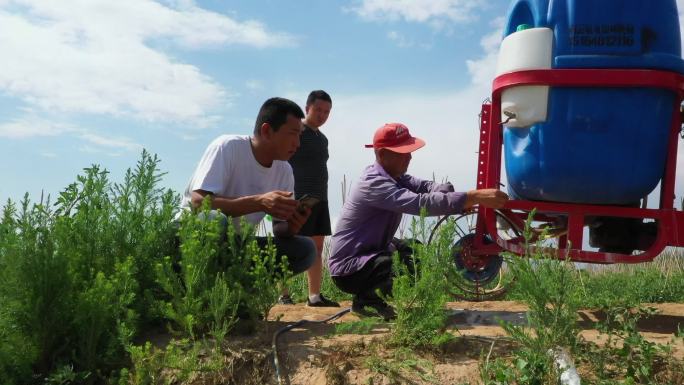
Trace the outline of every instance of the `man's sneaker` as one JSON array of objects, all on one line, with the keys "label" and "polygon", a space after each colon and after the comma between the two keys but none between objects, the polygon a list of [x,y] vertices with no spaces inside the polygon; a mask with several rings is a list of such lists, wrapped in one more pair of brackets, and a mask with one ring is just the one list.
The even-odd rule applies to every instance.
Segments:
[{"label": "man's sneaker", "polygon": [[340,307],[339,303],[326,298],[321,294],[319,294],[319,300],[315,302],[311,302],[309,298],[307,298],[307,306],[310,307]]},{"label": "man's sneaker", "polygon": [[389,305],[383,301],[379,302],[376,301],[370,302],[354,300],[351,308],[352,312],[365,317],[379,317],[383,318],[387,322],[396,319],[396,314],[393,308]]},{"label": "man's sneaker", "polygon": [[277,303],[283,305],[294,305],[294,303],[290,296],[288,295],[281,295],[278,299]]}]

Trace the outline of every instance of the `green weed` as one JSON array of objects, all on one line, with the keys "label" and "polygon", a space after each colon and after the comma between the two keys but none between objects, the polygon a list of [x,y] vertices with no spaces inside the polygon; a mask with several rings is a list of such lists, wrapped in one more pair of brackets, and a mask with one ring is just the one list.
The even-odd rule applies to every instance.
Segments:
[{"label": "green weed", "polygon": [[120,369],[128,364],[133,339],[143,330],[169,321],[186,336],[195,338],[208,332],[218,344],[233,327],[240,312],[248,318],[264,317],[277,298],[276,282],[288,278],[284,263],[276,263],[274,247],[263,252],[257,248],[250,233],[240,238],[244,243],[235,246],[235,233],[227,234],[234,247],[219,244],[218,239],[221,235],[211,221],[197,221],[193,215],[187,215],[179,226],[174,220],[179,204],[179,195],[158,187],[163,175],[159,170],[159,159],[144,151],[136,167],[127,171],[121,183],[112,183],[107,171],[96,165],[88,168],[52,202],[46,198],[34,203],[26,196],[18,205],[9,200],[0,214],[0,316],[0,377],[3,383],[14,384],[26,383],[27,378],[44,379],[49,383],[100,383],[115,379]]},{"label": "green weed", "polygon": [[18,209],[11,201],[4,207],[0,229],[0,273],[3,283],[0,287],[0,301],[3,310],[0,314],[1,334],[11,334],[0,353],[15,357],[0,364],[0,370],[12,374],[4,379],[11,382],[30,367],[39,376],[46,376],[54,370],[63,375],[54,378],[67,378],[71,373],[82,382],[89,383],[99,381],[113,370],[125,363],[125,346],[137,332],[141,324],[153,318],[146,310],[152,307],[147,295],[155,290],[150,267],[152,261],[171,251],[173,243],[172,218],[178,204],[178,197],[170,191],[164,191],[156,186],[163,174],[158,171],[158,159],[144,151],[135,169],[127,171],[123,184],[111,184],[106,171],[97,166],[86,168],[76,181],[61,192],[53,205],[48,198],[32,203],[26,195]]},{"label": "green weed", "polygon": [[361,319],[357,321],[340,323],[335,324],[335,334],[370,334],[375,328],[383,323],[382,318],[371,317],[367,317]]},{"label": "green weed", "polygon": [[510,255],[507,259],[507,265],[516,281],[516,291],[528,305],[527,325],[517,325],[502,320],[501,325],[512,340],[518,344],[519,348],[513,351],[511,360],[497,359],[491,363],[488,359],[481,363],[480,371],[484,384],[550,384],[557,380],[559,375],[548,352],[560,347],[566,348],[571,352],[577,351],[578,337],[577,314],[580,304],[580,285],[574,265],[568,260],[560,260],[544,255],[541,248],[530,247],[531,235],[530,224],[534,211],[528,219],[525,231],[526,247],[529,251],[525,258]]},{"label": "green weed", "polygon": [[[445,327],[447,316],[445,309],[449,291],[449,275],[452,268],[450,258],[451,243],[455,233],[454,226],[446,225],[441,228],[436,240],[428,244],[417,242],[412,243],[413,252],[411,264],[414,268],[408,268],[406,264],[399,260],[399,256],[395,254],[393,267],[396,273],[393,285],[391,303],[395,308],[397,317],[391,329],[390,342],[400,346],[417,347],[440,346],[453,339],[453,335],[445,331]],[[429,231],[424,214],[418,220],[412,222],[411,231],[415,240],[427,242]]]},{"label": "green weed", "polygon": [[218,373],[221,369],[224,357],[220,349],[209,346],[205,343],[194,343],[188,340],[183,339],[174,341],[162,349],[153,347],[149,342],[141,346],[130,346],[129,351],[133,365],[133,371],[123,371],[120,382],[134,385],[150,385],[164,383],[181,383],[197,377],[203,373]]},{"label": "green weed", "polygon": [[287,280],[290,275],[287,269],[287,258],[277,261],[275,247],[270,241],[266,250],[260,250],[254,238],[254,229],[243,221],[237,234],[232,222],[228,220],[225,229],[221,224],[221,216],[210,219],[207,199],[200,214],[185,212],[181,219],[179,228],[180,254],[176,261],[169,256],[156,264],[158,281],[168,298],[158,301],[164,315],[178,326],[182,332],[194,339],[207,332],[220,340],[236,325],[238,317],[253,320],[266,318],[277,297],[278,283]]},{"label": "green weed", "polygon": [[607,337],[604,343],[599,347],[588,343],[585,347],[585,357],[592,357],[586,361],[599,381],[606,381],[616,378],[623,378],[626,382],[639,383],[660,383],[653,381],[656,367],[662,364],[664,355],[670,355],[670,346],[658,344],[646,340],[638,331],[637,324],[640,319],[650,317],[656,314],[656,309],[647,307],[640,307],[636,309],[626,306],[612,306],[603,308],[606,315],[605,320],[598,322],[596,326],[600,333]]},{"label": "green weed", "polygon": [[593,267],[583,270],[582,277],[584,285],[583,305],[587,307],[599,307],[609,304],[636,306],[642,303],[684,302],[684,253],[674,249],[667,249],[651,263],[632,265],[621,265],[601,267]]},{"label": "green weed", "polygon": [[430,383],[436,383],[436,379],[434,375],[434,366],[429,360],[421,359],[408,348],[401,348],[394,350],[391,356],[385,357],[380,356],[377,351],[365,360],[364,366],[372,372],[376,373],[388,379],[390,383],[405,384],[415,384],[419,380]]},{"label": "green weed", "polygon": [[[518,325],[502,322],[502,326],[518,347],[512,351],[510,357],[490,359],[490,354],[483,355],[480,364],[481,377],[486,385],[503,384],[557,384],[560,375],[549,352],[561,347],[570,352],[588,375],[582,378],[582,384],[675,384],[683,378],[681,371],[684,363],[672,357],[669,346],[649,342],[639,332],[637,326],[638,320],[654,315],[654,309],[643,307],[633,310],[631,303],[633,296],[621,304],[611,297],[600,297],[595,301],[604,300],[603,310],[607,319],[597,324],[597,328],[606,338],[606,342],[601,346],[586,342],[579,335],[577,310],[586,302],[588,293],[594,293],[586,286],[587,274],[577,270],[574,264],[543,255],[540,248],[530,248],[528,243],[526,249],[530,251],[524,258],[514,257],[508,259],[508,266],[516,280],[516,294],[529,305],[528,325]],[[529,220],[525,238],[529,239]]]}]

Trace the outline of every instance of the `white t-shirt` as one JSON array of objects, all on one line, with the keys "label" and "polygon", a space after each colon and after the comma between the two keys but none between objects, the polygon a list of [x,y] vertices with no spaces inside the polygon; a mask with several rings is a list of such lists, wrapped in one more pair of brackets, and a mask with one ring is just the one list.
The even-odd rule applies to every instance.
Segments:
[{"label": "white t-shirt", "polygon": [[[274,160],[271,167],[265,167],[258,163],[253,154],[249,136],[239,135],[222,135],[213,141],[206,149],[185,191],[181,207],[188,210],[191,206],[191,191],[202,190],[210,192],[217,196],[229,198],[237,198],[245,196],[256,195],[276,190],[294,192],[294,178],[292,168],[287,161]],[[244,215],[247,222],[257,225],[265,215],[264,211]],[[235,217],[233,221],[237,229],[241,217]]]}]

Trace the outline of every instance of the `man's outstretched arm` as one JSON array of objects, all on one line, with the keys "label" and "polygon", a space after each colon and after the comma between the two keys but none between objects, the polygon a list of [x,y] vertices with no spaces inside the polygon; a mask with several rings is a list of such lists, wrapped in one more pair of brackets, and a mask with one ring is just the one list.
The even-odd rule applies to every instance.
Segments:
[{"label": "man's outstretched arm", "polygon": [[377,180],[364,187],[366,200],[370,205],[392,211],[415,215],[419,215],[422,208],[427,210],[428,215],[444,215],[457,213],[479,204],[487,207],[496,208],[502,207],[509,198],[504,192],[495,189],[473,190],[466,192],[442,192],[416,193],[406,188],[399,187],[391,181]]},{"label": "man's outstretched arm", "polygon": [[483,189],[479,190],[472,190],[467,192],[464,207],[465,210],[479,204],[489,208],[493,208],[495,209],[502,208],[509,199],[507,194],[497,189]]}]

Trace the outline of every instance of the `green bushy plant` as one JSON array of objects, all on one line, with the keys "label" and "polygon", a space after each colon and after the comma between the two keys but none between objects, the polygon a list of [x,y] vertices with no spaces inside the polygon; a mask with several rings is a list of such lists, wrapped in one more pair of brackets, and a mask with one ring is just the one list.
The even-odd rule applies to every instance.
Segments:
[{"label": "green bushy plant", "polygon": [[[452,224],[447,224],[441,228],[436,240],[428,244],[417,242],[413,242],[412,269],[408,268],[406,264],[401,261],[395,252],[393,267],[396,273],[394,280],[391,301],[396,311],[397,316],[391,331],[391,342],[400,346],[421,347],[442,345],[452,339],[452,335],[445,331],[445,326],[447,315],[445,308],[449,291],[449,276],[452,264],[449,259],[451,254],[451,244],[456,230]],[[428,228],[425,219],[425,215],[421,215],[420,219],[413,221],[411,229],[415,240],[427,240]]]},{"label": "green bushy plant", "polygon": [[428,360],[419,358],[410,348],[405,347],[399,348],[393,351],[391,356],[381,356],[377,350],[377,346],[372,346],[371,349],[375,349],[370,357],[365,360],[364,364],[370,371],[378,374],[385,378],[389,379],[391,383],[409,384],[416,383],[418,379],[426,383],[437,383],[434,373],[434,365]]},{"label": "green bushy plant", "polygon": [[196,378],[199,373],[219,373],[222,368],[224,357],[216,347],[209,346],[205,343],[195,341],[194,343],[186,339],[181,339],[172,342],[164,348],[155,348],[149,342],[140,346],[133,346],[129,348],[132,364],[132,370],[123,370],[119,378],[122,384],[141,385],[153,385],[165,383],[183,383]]},{"label": "green bushy plant", "polygon": [[[253,232],[247,239],[242,248],[236,247],[230,249],[236,251],[232,256],[233,260],[241,260],[242,264],[231,264],[228,269],[228,274],[238,281],[247,294],[243,303],[247,312],[253,317],[257,317],[261,319],[266,319],[271,309],[276,303],[281,287],[291,280],[292,274],[288,268],[287,255],[280,260],[276,256],[276,250],[272,239],[269,235],[265,249],[261,249],[253,237]],[[229,225],[229,237],[233,236]]]},{"label": "green bushy plant", "polygon": [[[2,284],[0,290],[5,317],[5,325],[11,328],[15,336],[25,336],[16,342],[27,342],[36,355],[31,358],[31,364],[41,373],[46,373],[51,369],[55,356],[59,354],[62,342],[70,331],[68,327],[73,316],[74,302],[67,255],[57,251],[57,241],[52,230],[54,226],[54,217],[48,201],[32,205],[26,195],[21,204],[21,209],[16,212],[11,236],[0,241],[4,244],[3,249]],[[9,350],[21,350],[21,346],[13,346]],[[8,228],[12,221],[7,221],[4,228]],[[10,205],[5,210],[12,210]]]},{"label": "green bushy plant", "polygon": [[158,158],[144,151],[135,170],[128,170],[123,184],[111,184],[107,171],[97,166],[90,167],[59,195],[54,205],[47,198],[33,204],[26,195],[18,210],[11,201],[4,207],[0,229],[0,278],[4,281],[0,288],[0,335],[6,335],[0,353],[15,358],[0,363],[0,370],[10,374],[2,380],[25,382],[27,368],[31,368],[33,376],[49,378],[54,382],[62,378],[73,378],[75,382],[93,383],[101,381],[109,373],[126,362],[125,347],[137,332],[141,319],[151,320],[154,316],[146,310],[151,308],[150,293],[157,291],[150,268],[152,261],[171,251],[174,246],[172,221],[179,199],[172,191],[164,191],[156,187],[162,175],[158,170]]},{"label": "green bushy plant", "polygon": [[272,383],[273,375],[269,350],[262,348],[255,348],[250,344],[246,347],[232,345],[228,348],[218,346],[207,340],[197,340],[182,339],[173,341],[164,347],[156,347],[149,343],[139,346],[131,347],[130,352],[132,364],[130,369],[122,369],[119,374],[118,385],[192,384],[230,384],[259,385]]},{"label": "green bushy plant", "polygon": [[552,359],[543,351],[539,351],[529,348],[522,348],[514,352],[512,360],[497,358],[491,361],[487,358],[482,358],[480,362],[480,375],[483,381],[484,385],[542,385],[559,384],[559,374],[557,370],[553,365]]},{"label": "green bushy plant", "polygon": [[627,382],[644,383],[653,383],[654,369],[657,364],[662,361],[662,354],[670,355],[670,347],[666,345],[656,344],[645,339],[639,332],[637,325],[639,320],[656,315],[656,309],[642,306],[635,309],[629,306],[611,304],[602,309],[606,316],[604,320],[597,322],[596,327],[602,335],[606,337],[605,342],[600,346],[587,345],[586,355],[592,358],[587,360],[599,380],[609,380],[613,378],[624,378]]},{"label": "green bushy plant", "polygon": [[187,212],[181,218],[179,230],[180,252],[176,259],[169,256],[156,264],[157,280],[167,295],[158,302],[165,317],[173,321],[185,334],[195,338],[200,334],[209,333],[220,340],[235,326],[238,317],[250,319],[265,318],[277,299],[278,282],[284,282],[289,276],[286,258],[277,261],[275,247],[270,240],[265,250],[260,249],[254,237],[254,228],[243,221],[237,230],[230,219],[224,224],[225,217],[211,214],[208,204],[207,199],[199,214]]},{"label": "green bushy plant", "polygon": [[335,334],[370,334],[377,326],[381,324],[383,320],[378,317],[365,317],[357,321],[338,323],[335,324]]},{"label": "green bushy plant", "polygon": [[155,283],[154,265],[162,256],[174,254],[176,246],[175,237],[176,227],[173,220],[180,201],[178,195],[171,191],[157,187],[164,174],[159,171],[159,159],[144,151],[135,169],[127,169],[122,183],[110,183],[108,172],[95,165],[85,170],[85,175],[78,175],[77,180],[61,193],[57,201],[60,226],[57,230],[66,244],[75,276],[84,281],[92,280],[99,271],[109,275],[113,272],[117,262],[121,262],[129,256],[133,257],[133,270],[141,291],[134,300],[133,309],[145,319],[155,318],[156,314],[150,313],[150,299],[159,288]]},{"label": "green bushy plant", "polygon": [[684,302],[684,271],[661,269],[650,263],[639,266],[639,269],[584,273],[582,278],[584,283],[584,294],[581,302],[587,307],[600,307],[612,303],[619,305],[628,304],[634,306],[643,303]]},{"label": "green bushy plant", "polygon": [[[547,349],[557,346],[562,346],[574,348],[577,342],[577,336],[579,329],[577,323],[577,312],[580,306],[580,289],[579,282],[576,278],[577,273],[572,263],[538,255],[526,259],[514,257],[508,261],[508,265],[524,298],[525,303],[529,306],[528,317],[529,326],[534,328],[535,339]],[[523,332],[524,328],[504,322],[505,329],[513,333]]]},{"label": "green bushy plant", "polygon": [[[489,354],[481,358],[480,375],[486,385],[523,384],[558,384],[560,372],[556,366],[552,352],[563,349],[575,356],[575,363],[583,366],[586,376],[582,378],[582,383],[607,385],[612,384],[672,384],[680,382],[683,377],[679,373],[684,365],[670,354],[670,346],[648,342],[636,327],[639,320],[654,314],[654,309],[641,307],[633,310],[634,301],[644,297],[628,295],[621,300],[616,297],[606,296],[604,291],[596,290],[587,282],[588,274],[580,271],[569,261],[558,260],[544,255],[542,247],[530,247],[530,218],[525,232],[527,252],[524,259],[512,255],[508,260],[508,267],[515,277],[516,295],[529,306],[528,325],[516,325],[506,322],[501,323],[509,337],[518,344],[509,357],[490,360]],[[593,303],[603,303],[602,309],[607,318],[596,325],[605,340],[601,346],[585,341],[579,336],[578,309],[587,304],[589,295],[594,295]],[[630,288],[625,286],[616,289],[617,297]]]},{"label": "green bushy plant", "polygon": [[[3,208],[0,218],[0,333],[0,379],[7,384],[24,384],[27,378],[42,379],[47,383],[99,383],[116,380],[116,374],[132,360],[142,362],[150,351],[132,344],[144,327],[170,320],[187,336],[209,333],[218,345],[240,316],[252,319],[265,317],[277,298],[277,283],[289,278],[285,258],[278,260],[272,244],[263,251],[256,245],[252,229],[245,225],[238,236],[230,225],[227,234],[220,232],[212,221],[198,221],[196,217],[187,215],[180,225],[174,220],[179,202],[179,195],[158,187],[162,177],[158,158],[144,151],[135,168],[127,170],[121,183],[112,183],[107,171],[96,165],[85,169],[83,174],[59,194],[54,204],[47,198],[33,204],[27,196],[17,205],[10,200]],[[137,375],[136,370],[145,366],[135,364],[133,374],[124,369],[121,374],[122,381]]]},{"label": "green bushy plant", "polygon": [[580,305],[580,286],[575,267],[569,260],[559,260],[552,256],[545,255],[541,245],[530,245],[531,233],[530,226],[534,211],[528,219],[525,232],[527,254],[522,258],[512,255],[507,258],[507,266],[516,280],[516,292],[529,307],[527,315],[528,325],[517,325],[510,322],[501,321],[501,325],[509,336],[518,343],[519,348],[513,351],[512,360],[497,359],[491,363],[487,360],[481,363],[481,376],[486,384],[544,384],[557,382],[558,374],[553,362],[553,357],[548,353],[558,348],[564,348],[572,352],[576,351],[578,344],[577,312]]},{"label": "green bushy plant", "polygon": [[179,327],[181,331],[194,338],[196,331],[206,332],[208,325],[211,320],[211,314],[206,310],[209,299],[208,294],[215,284],[221,261],[219,257],[220,241],[220,231],[219,220],[205,220],[189,213],[185,213],[180,223],[178,234],[180,241],[180,251],[179,256],[167,256],[155,264],[157,275],[157,281],[164,291],[168,298],[159,301],[159,306],[164,317],[171,320]]},{"label": "green bushy plant", "polygon": [[0,342],[0,376],[7,385],[23,384],[22,379],[30,378],[32,374],[32,364],[35,360],[38,354],[35,345],[28,334],[18,328],[13,324],[11,315],[7,313],[12,308],[5,302],[0,300]]}]

